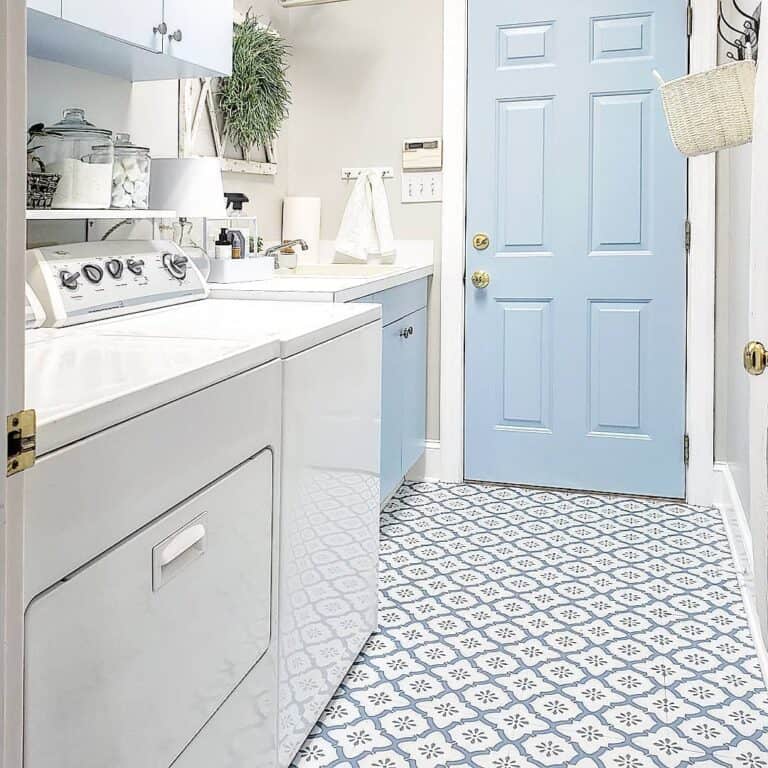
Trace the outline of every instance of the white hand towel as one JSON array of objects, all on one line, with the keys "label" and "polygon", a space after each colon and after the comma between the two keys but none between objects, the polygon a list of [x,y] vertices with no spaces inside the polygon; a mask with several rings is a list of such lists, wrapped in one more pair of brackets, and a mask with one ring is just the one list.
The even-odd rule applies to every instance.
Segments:
[{"label": "white hand towel", "polygon": [[376,256],[381,261],[393,262],[395,254],[395,245],[386,192],[381,173],[372,169],[367,169],[361,173],[355,184],[346,207],[336,242],[336,255],[357,262],[368,262],[371,256]]}]

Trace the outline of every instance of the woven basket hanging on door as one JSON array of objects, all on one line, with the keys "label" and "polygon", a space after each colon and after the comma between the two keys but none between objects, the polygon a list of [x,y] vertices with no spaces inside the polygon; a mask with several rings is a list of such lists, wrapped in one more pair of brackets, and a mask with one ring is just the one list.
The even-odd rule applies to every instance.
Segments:
[{"label": "woven basket hanging on door", "polygon": [[752,142],[756,67],[755,62],[750,59],[721,66],[711,70],[664,82],[658,73],[654,73],[659,80],[661,93],[668,124],[674,144],[681,153],[689,157],[706,154],[746,144]]}]

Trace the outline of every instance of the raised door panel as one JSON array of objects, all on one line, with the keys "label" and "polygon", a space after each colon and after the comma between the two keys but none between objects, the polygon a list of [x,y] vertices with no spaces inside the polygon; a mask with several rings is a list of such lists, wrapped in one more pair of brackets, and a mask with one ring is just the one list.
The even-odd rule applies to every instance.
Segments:
[{"label": "raised door panel", "polygon": [[27,5],[29,9],[38,11],[56,16],[60,16],[62,12],[62,0],[28,0]]},{"label": "raised door panel", "polygon": [[163,17],[163,0],[133,0],[129,3],[98,2],[94,0],[61,0],[61,10],[63,19],[87,28],[92,29],[114,38],[157,52],[163,51],[163,35],[154,31],[161,24]]},{"label": "raised door panel", "polygon": [[221,75],[231,75],[232,62],[233,0],[164,0],[164,19],[168,29],[166,40],[166,50],[169,55],[177,59],[194,64]]},{"label": "raised door panel", "polygon": [[400,335],[403,323],[393,323],[383,329],[382,374],[381,448],[381,499],[384,500],[394,492],[404,476],[403,468],[402,443],[403,439],[403,339]]},{"label": "raised door panel", "polygon": [[400,325],[404,327],[408,334],[403,343],[403,365],[402,369],[403,393],[403,421],[402,458],[403,472],[407,473],[424,453],[426,436],[426,400],[427,348],[427,313],[425,308],[404,318]]}]

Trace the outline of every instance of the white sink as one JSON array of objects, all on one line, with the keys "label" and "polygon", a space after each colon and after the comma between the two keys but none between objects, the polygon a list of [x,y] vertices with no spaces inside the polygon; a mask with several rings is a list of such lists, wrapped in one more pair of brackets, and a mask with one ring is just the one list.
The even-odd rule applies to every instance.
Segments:
[{"label": "white sink", "polygon": [[275,271],[274,275],[278,277],[291,277],[340,278],[365,278],[385,276],[402,271],[402,267],[394,265],[360,264],[306,264],[299,265],[294,269],[288,269],[282,268]]}]

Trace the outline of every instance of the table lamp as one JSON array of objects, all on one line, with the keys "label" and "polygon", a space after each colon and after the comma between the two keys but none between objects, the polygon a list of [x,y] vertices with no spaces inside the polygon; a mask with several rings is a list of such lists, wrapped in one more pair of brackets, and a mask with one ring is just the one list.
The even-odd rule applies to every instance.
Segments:
[{"label": "table lamp", "polygon": [[184,240],[190,234],[191,228],[190,218],[223,218],[227,217],[220,162],[218,158],[161,158],[152,160],[151,175],[150,206],[154,209],[175,210],[178,217],[181,231],[179,241],[180,247],[201,247],[191,241],[185,244]]}]

